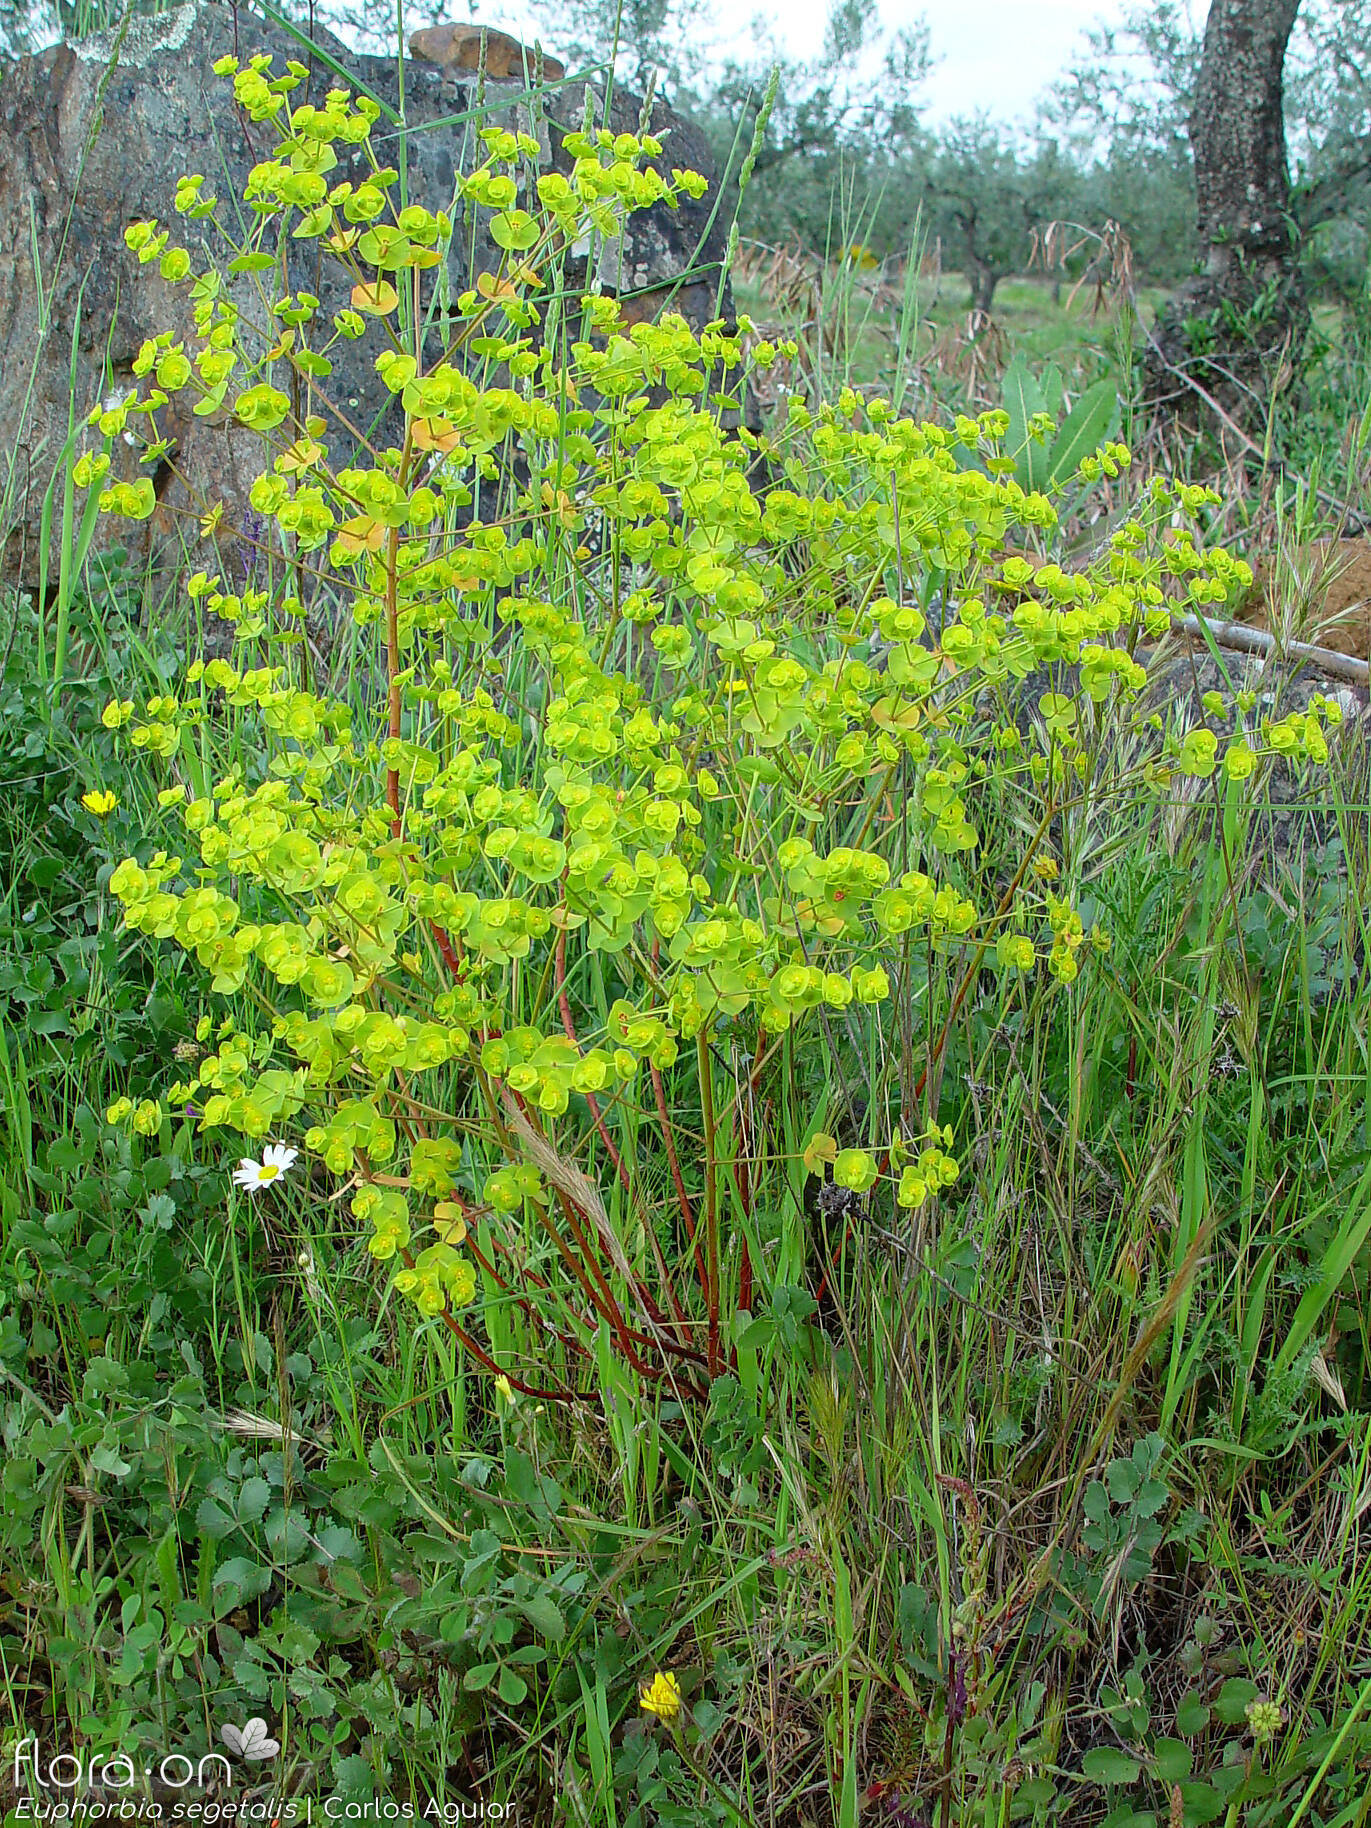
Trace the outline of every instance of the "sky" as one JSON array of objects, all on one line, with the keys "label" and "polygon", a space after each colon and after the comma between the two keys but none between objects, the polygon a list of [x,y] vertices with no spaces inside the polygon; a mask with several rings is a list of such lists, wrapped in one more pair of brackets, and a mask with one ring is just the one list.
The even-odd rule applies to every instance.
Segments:
[{"label": "sky", "polygon": [[[1079,43],[1083,29],[1100,19],[1118,21],[1124,9],[1122,0],[921,0],[881,0],[880,15],[886,25],[897,26],[922,14],[929,22],[935,65],[925,91],[930,115],[938,119],[983,108],[994,114],[1012,118],[1022,112],[1051,84]],[[821,50],[828,0],[768,0],[752,9],[788,49],[807,57]],[[729,0],[714,0],[713,8],[719,37]]]},{"label": "sky", "polygon": [[[928,117],[933,123],[982,110],[1011,121],[1031,114],[1033,104],[1081,47],[1084,29],[1097,21],[1118,22],[1126,10],[1126,0],[877,0],[882,23],[891,28],[927,18],[935,63],[924,93]],[[710,53],[720,57],[751,50],[757,25],[787,53],[809,59],[821,52],[829,0],[705,0],[706,40]],[[553,0],[468,0],[477,19],[530,38],[538,34],[555,54],[556,33],[533,23],[536,10],[546,19],[556,12]],[[1202,17],[1208,0],[1188,0],[1193,14]]]}]

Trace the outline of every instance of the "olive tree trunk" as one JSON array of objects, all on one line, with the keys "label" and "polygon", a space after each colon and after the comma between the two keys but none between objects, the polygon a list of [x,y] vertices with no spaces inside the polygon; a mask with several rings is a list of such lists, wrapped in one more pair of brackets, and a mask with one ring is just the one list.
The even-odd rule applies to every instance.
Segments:
[{"label": "olive tree trunk", "polygon": [[1211,0],[1189,132],[1194,163],[1203,269],[1185,282],[1163,308],[1148,346],[1146,366],[1149,392],[1155,403],[1192,420],[1210,411],[1200,387],[1240,424],[1253,427],[1263,421],[1273,394],[1293,373],[1308,324],[1308,310],[1300,280],[1290,210],[1290,189],[1285,140],[1283,78],[1286,51],[1300,0]]},{"label": "olive tree trunk", "polygon": [[990,315],[996,290],[1003,275],[988,262],[979,259],[973,255],[968,255],[966,276],[969,284],[971,309],[977,316],[986,317]]}]

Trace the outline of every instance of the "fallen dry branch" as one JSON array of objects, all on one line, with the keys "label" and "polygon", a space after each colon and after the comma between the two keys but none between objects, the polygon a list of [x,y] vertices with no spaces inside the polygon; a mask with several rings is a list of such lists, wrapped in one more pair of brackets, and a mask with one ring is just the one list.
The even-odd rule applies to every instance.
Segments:
[{"label": "fallen dry branch", "polygon": [[1367,661],[1316,645],[1292,641],[1282,644],[1270,633],[1238,623],[1206,621],[1191,615],[1175,615],[1173,624],[1183,632],[1201,638],[1211,638],[1218,645],[1236,651],[1266,655],[1279,652],[1285,658],[1307,661],[1321,671],[1365,688],[1371,683],[1371,670]]}]

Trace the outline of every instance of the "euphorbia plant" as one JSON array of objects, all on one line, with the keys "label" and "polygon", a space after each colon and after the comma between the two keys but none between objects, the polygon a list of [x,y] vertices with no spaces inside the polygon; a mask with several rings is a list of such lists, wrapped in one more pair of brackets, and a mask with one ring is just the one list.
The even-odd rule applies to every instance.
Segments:
[{"label": "euphorbia plant", "polygon": [[[239,102],[281,140],[250,178],[248,239],[200,265],[154,222],[131,228],[128,243],[191,293],[197,333],[190,347],[163,336],[141,351],[138,396],[92,417],[106,437],[135,430],[150,461],[176,461],[157,416],[174,392],[259,432],[269,457],[251,494],[269,567],[258,589],[193,576],[190,597],[237,625],[237,657],[192,664],[183,696],[111,704],[105,720],[165,759],[168,848],[121,863],[110,880],[129,927],[195,952],[213,996],[233,999],[191,1081],[169,1089],[209,1133],[290,1140],[354,1187],[351,1211],[402,1290],[520,1389],[572,1396],[608,1351],[639,1376],[699,1393],[737,1346],[737,1319],[799,1270],[779,1215],[793,1177],[764,1092],[800,1032],[883,1037],[895,995],[925,1005],[897,1109],[868,1111],[869,1133],[839,1150],[814,1110],[794,1144],[855,1195],[917,1208],[958,1175],[937,1092],[946,1037],[984,967],[997,968],[1006,1002],[1041,968],[1067,993],[1092,945],[1071,893],[1078,836],[1109,794],[1183,772],[1244,777],[1265,747],[1321,753],[1321,705],[1264,730],[1172,735],[1140,712],[1139,639],[1168,625],[1168,600],[1220,601],[1246,568],[1173,524],[1208,498],[1159,481],[1086,570],[1052,562],[1055,504],[1015,482],[1003,414],[919,425],[852,394],[816,412],[797,402],[773,438],[729,428],[753,363],[775,354],[721,323],[696,333],[678,315],[624,330],[612,299],[567,293],[569,251],[622,230],[625,213],[700,188],[693,173],[659,174],[655,140],[588,129],[566,139],[568,172],[539,169],[536,139],[492,129],[447,213],[405,203],[371,143],[372,107],[336,89],[321,108],[291,100],[304,72],[258,58],[231,72]],[[363,709],[309,685],[296,630],[309,602],[329,600],[374,631],[383,704]],[[387,444],[342,426],[327,386],[337,346],[366,336],[396,411]],[[479,212],[506,258],[455,301],[442,292],[464,212]],[[351,303],[330,315],[293,281],[291,261],[308,244],[349,276]],[[1020,809],[1008,860],[979,861],[978,805],[998,779]],[[107,457],[83,457],[79,475],[114,513],[150,512],[152,485],[107,482]],[[1129,454],[1113,444],[1084,461],[1074,487],[1117,476]],[[224,719],[236,729],[236,758],[213,779],[202,772]],[[1053,677],[1026,717],[1011,715],[1016,684],[1042,668]],[[370,177],[332,184],[340,141],[363,153]],[[1131,720],[1143,740],[1124,776],[1110,734]],[[189,177],[176,205],[206,223],[217,207]]]}]

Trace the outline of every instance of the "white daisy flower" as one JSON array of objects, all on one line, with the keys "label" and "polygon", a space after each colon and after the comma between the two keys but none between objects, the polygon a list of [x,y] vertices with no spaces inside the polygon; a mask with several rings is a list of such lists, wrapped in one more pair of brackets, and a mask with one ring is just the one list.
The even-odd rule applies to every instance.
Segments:
[{"label": "white daisy flower", "polygon": [[278,1180],[287,1173],[299,1155],[298,1149],[286,1145],[269,1143],[265,1146],[261,1163],[249,1158],[243,1158],[233,1173],[232,1180],[251,1194]]}]

